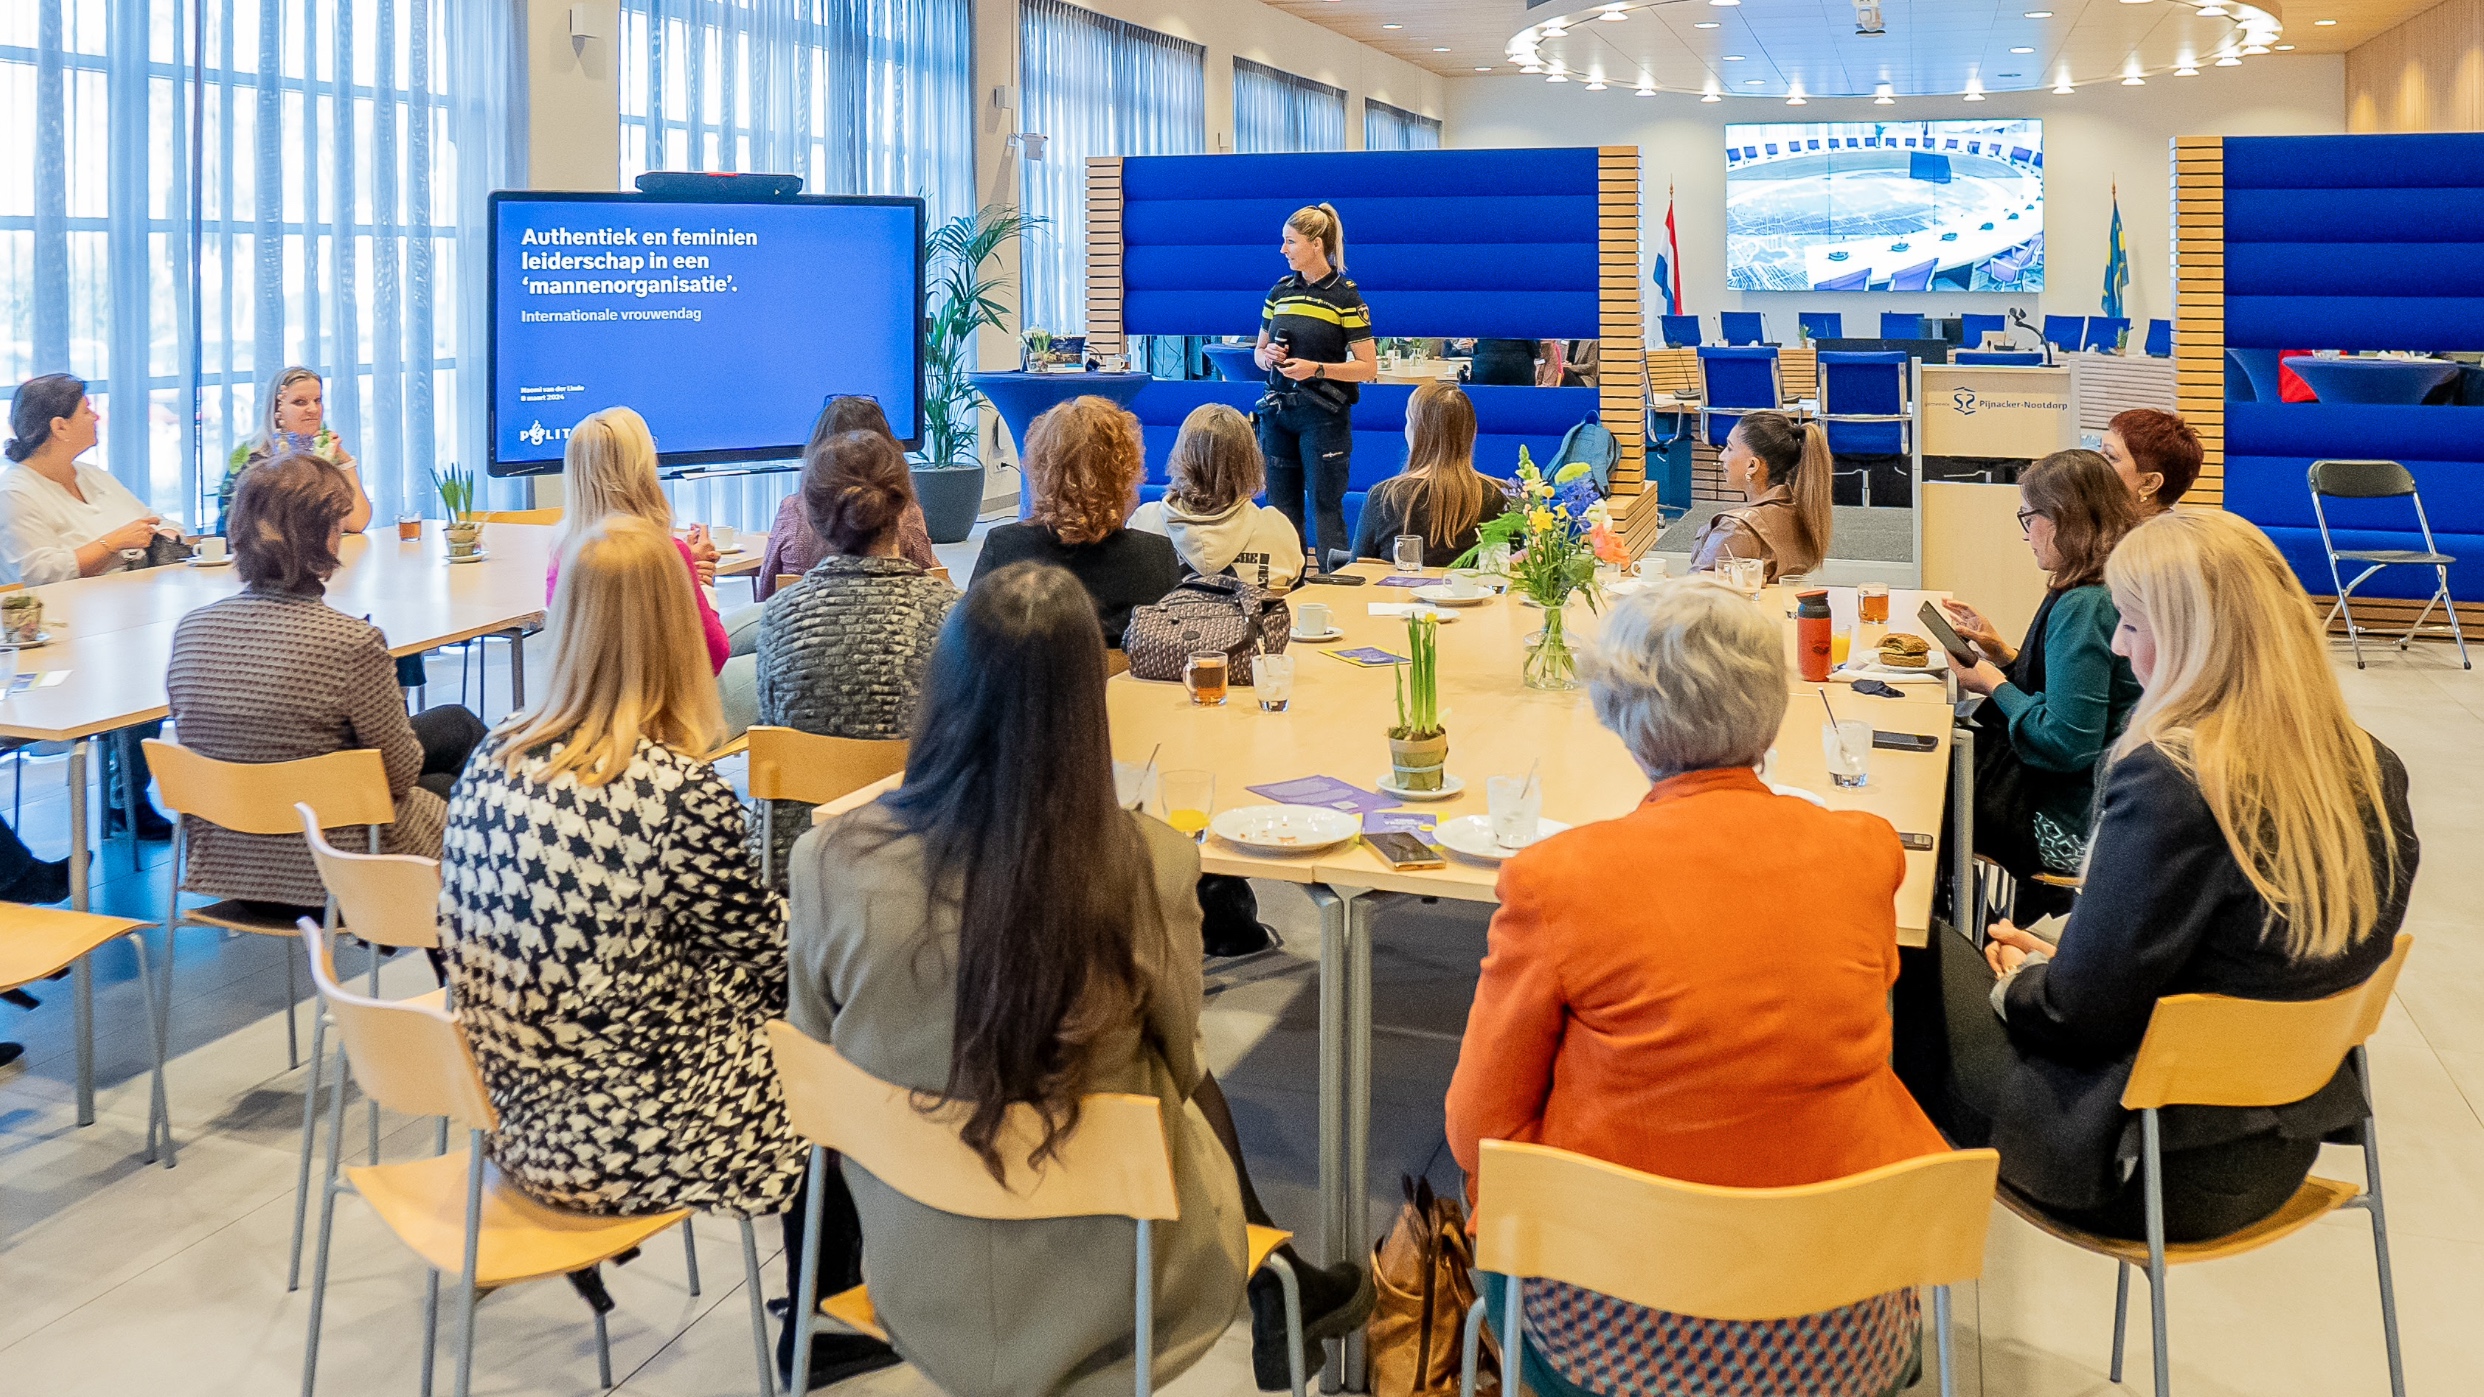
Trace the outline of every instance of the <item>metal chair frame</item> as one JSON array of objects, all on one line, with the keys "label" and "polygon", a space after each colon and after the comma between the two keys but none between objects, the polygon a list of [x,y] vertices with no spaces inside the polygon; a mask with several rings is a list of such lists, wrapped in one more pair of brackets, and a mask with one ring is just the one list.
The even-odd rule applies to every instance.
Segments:
[{"label": "metal chair frame", "polygon": [[[2456,644],[2464,669],[2472,669],[2446,570],[2455,559],[2438,551],[2413,473],[2397,461],[2325,459],[2312,462],[2307,477],[2327,563],[2337,590],[2334,606],[2323,622],[2323,631],[2342,613],[2347,621],[2348,635],[2358,670],[2367,665],[2359,644],[2363,630],[2351,612],[2350,599],[2353,591],[2388,566],[2429,566],[2436,572],[2437,586],[2413,624],[2393,642],[2403,652],[2423,633],[2435,605],[2445,608],[2448,632]],[[2341,498],[2408,498],[2412,503],[2424,544],[2421,555],[2405,550],[2338,550],[2334,544],[2323,501],[2328,494]],[[2393,466],[2405,485],[2404,491],[2374,494],[2346,494],[2322,489],[2323,467],[2332,466]],[[2351,583],[2343,580],[2338,564],[2341,559],[2369,564]]]},{"label": "metal chair frame", "polygon": [[[1737,418],[1759,411],[1785,411],[1782,358],[1773,350],[1767,350],[1771,383],[1771,395],[1776,401],[1764,405],[1760,404],[1713,406],[1709,375],[1710,355],[1700,355],[1700,387],[1701,401],[1697,409],[1699,441],[1710,441],[1710,420],[1712,416],[1727,416]],[[1750,349],[1755,347],[1739,346],[1728,348]],[[1712,362],[1728,362],[1721,358]]]},{"label": "metal chair frame", "polygon": [[[1911,452],[1915,436],[1915,416],[1911,394],[1912,373],[1908,364],[1894,364],[1897,382],[1897,398],[1904,411],[1891,414],[1859,413],[1839,413],[1831,406],[1830,387],[1835,375],[1831,372],[1832,364],[1825,362],[1819,365],[1818,382],[1818,420],[1823,422],[1868,423],[1901,423],[1901,455]],[[1832,475],[1856,475],[1862,477],[1862,504],[1871,507],[1871,478],[1869,468],[1850,471],[1832,471]],[[1870,367],[1862,365],[1839,365],[1851,368]]]}]

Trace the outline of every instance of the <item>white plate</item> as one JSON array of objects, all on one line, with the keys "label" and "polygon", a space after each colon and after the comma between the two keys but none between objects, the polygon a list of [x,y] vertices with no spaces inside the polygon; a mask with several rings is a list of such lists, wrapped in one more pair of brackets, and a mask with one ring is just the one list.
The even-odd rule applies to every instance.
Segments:
[{"label": "white plate", "polygon": [[1418,599],[1438,605],[1459,607],[1474,606],[1493,599],[1494,594],[1488,590],[1479,591],[1473,595],[1459,596],[1447,585],[1433,585],[1412,590]]},{"label": "white plate", "polygon": [[[1500,863],[1520,850],[1503,847],[1494,839],[1489,814],[1464,816],[1440,823],[1435,832],[1436,841],[1443,847],[1468,858],[1495,864]],[[1536,842],[1570,829],[1567,824],[1547,818],[1539,818]]]},{"label": "white plate", "polygon": [[1306,633],[1298,630],[1289,632],[1291,640],[1309,643],[1320,643],[1341,638],[1344,634],[1342,628],[1331,626],[1326,632],[1316,634]]},{"label": "white plate", "polygon": [[228,551],[223,557],[212,559],[195,556],[187,560],[185,565],[196,568],[217,568],[231,565],[234,556]]},{"label": "white plate", "polygon": [[447,561],[453,564],[463,564],[474,563],[487,560],[490,554],[488,549],[478,548],[475,553],[465,556],[448,555]]},{"label": "white plate", "polygon": [[1824,809],[1829,807],[1823,797],[1808,789],[1771,782],[1768,788],[1776,794],[1805,800]]},{"label": "white plate", "polygon": [[1249,848],[1284,853],[1303,853],[1330,847],[1358,837],[1361,828],[1359,816],[1318,806],[1270,804],[1238,808],[1221,812],[1213,818],[1210,828],[1218,837]]},{"label": "white plate", "polygon": [[1442,787],[1437,790],[1414,790],[1395,785],[1392,771],[1383,774],[1375,780],[1375,787],[1382,792],[1408,800],[1429,802],[1449,799],[1461,793],[1466,787],[1462,779],[1453,774],[1444,774]]},{"label": "white plate", "polygon": [[37,648],[50,644],[56,638],[52,632],[45,630],[37,632],[37,637],[31,641],[19,642],[0,639],[0,650],[15,650]]}]

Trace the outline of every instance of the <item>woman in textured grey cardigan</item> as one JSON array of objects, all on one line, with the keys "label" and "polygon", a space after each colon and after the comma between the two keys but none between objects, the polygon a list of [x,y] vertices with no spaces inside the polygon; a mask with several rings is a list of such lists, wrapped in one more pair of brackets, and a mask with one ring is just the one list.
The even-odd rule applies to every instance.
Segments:
[{"label": "woman in textured grey cardigan", "polygon": [[[797,583],[779,591],[765,603],[758,648],[759,724],[867,741],[907,737],[927,658],[958,593],[899,554],[902,518],[913,499],[909,472],[894,443],[874,433],[854,432],[829,437],[808,453],[801,496],[813,528],[832,550]],[[782,888],[786,853],[809,822],[809,807],[780,800],[774,814],[775,843],[767,863]]]},{"label": "woman in textured grey cardigan", "polygon": [[[380,750],[397,818],[382,829],[385,852],[439,857],[447,793],[485,729],[475,714],[450,704],[408,717],[384,635],[367,621],[338,612],[323,600],[324,584],[340,565],[341,524],[355,497],[345,479],[323,460],[294,454],[247,471],[235,492],[228,525],[242,593],[191,612],[176,627],[166,679],[177,740],[206,757],[229,762],[274,763],[364,747]],[[207,896],[316,908],[326,894],[300,835],[250,836],[189,819],[184,888]],[[338,846],[360,852],[366,837],[359,828],[328,832]]]}]

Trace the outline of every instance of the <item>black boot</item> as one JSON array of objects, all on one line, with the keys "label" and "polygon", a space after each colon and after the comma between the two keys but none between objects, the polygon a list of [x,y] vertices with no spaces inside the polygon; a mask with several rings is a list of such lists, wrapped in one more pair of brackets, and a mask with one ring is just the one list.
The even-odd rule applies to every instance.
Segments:
[{"label": "black boot", "polygon": [[14,882],[0,889],[0,901],[34,905],[57,903],[67,899],[71,892],[68,860],[50,861],[35,860]]},{"label": "black boot", "polygon": [[[155,809],[150,801],[142,797],[137,804],[137,838],[142,842],[162,843],[171,840],[173,828],[169,820]],[[108,838],[124,834],[129,827],[127,817],[117,803],[107,807],[104,820],[104,835]]]},{"label": "black boot", "polygon": [[[1302,1260],[1288,1243],[1277,1254],[1295,1270],[1301,1295],[1305,1375],[1314,1376],[1325,1359],[1321,1340],[1346,1335],[1367,1321],[1376,1300],[1376,1291],[1365,1266],[1351,1260],[1320,1269]],[[1252,1313],[1254,1378],[1260,1391],[1281,1391],[1291,1387],[1282,1285],[1271,1269],[1264,1268],[1249,1281],[1248,1294]]]},{"label": "black boot", "polygon": [[11,1041],[0,1041],[0,1067],[4,1067],[17,1061],[24,1053],[24,1045]]},{"label": "black boot", "polygon": [[1279,944],[1273,931],[1257,919],[1256,899],[1247,879],[1228,875],[1204,875],[1198,880],[1197,893],[1202,910],[1203,953],[1210,958],[1227,958],[1259,952]]},{"label": "black boot", "polygon": [[[808,1380],[801,1390],[814,1390],[902,1362],[892,1346],[866,1336],[819,1328],[813,1334]],[[778,1382],[789,1386],[795,1343],[795,1317],[787,1314],[781,1327],[776,1358]]]}]

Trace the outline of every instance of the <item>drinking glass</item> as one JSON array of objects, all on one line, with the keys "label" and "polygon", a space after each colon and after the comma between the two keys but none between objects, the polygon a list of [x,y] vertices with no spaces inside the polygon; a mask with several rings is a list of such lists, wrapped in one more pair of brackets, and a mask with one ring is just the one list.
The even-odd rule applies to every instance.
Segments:
[{"label": "drinking glass", "polygon": [[400,541],[419,541],[422,536],[424,520],[420,514],[403,514],[398,517],[396,523],[398,537]]},{"label": "drinking glass", "polygon": [[1151,797],[1155,795],[1158,784],[1158,774],[1154,768],[1145,763],[1115,761],[1113,765],[1117,802],[1123,809],[1135,812],[1143,809]]},{"label": "drinking glass", "polygon": [[1223,653],[1194,654],[1185,663],[1183,679],[1195,706],[1222,706],[1227,698],[1228,660]]},{"label": "drinking glass", "polygon": [[1506,576],[1511,557],[1511,548],[1505,541],[1483,545],[1478,555],[1477,570],[1484,574]]},{"label": "drinking glass", "polygon": [[1887,624],[1889,616],[1889,587],[1882,583],[1867,583],[1861,585],[1858,592],[1858,608],[1859,620],[1866,624]]},{"label": "drinking glass", "polygon": [[1872,725],[1866,720],[1841,719],[1833,724],[1823,723],[1821,730],[1824,756],[1830,776],[1836,786],[1849,788],[1864,786],[1867,781],[1867,759],[1872,743]]},{"label": "drinking glass", "polygon": [[1852,650],[1853,632],[1851,628],[1833,629],[1830,644],[1830,660],[1833,668],[1843,667],[1849,660]]},{"label": "drinking glass", "polygon": [[1254,662],[1255,689],[1261,709],[1268,712],[1283,712],[1287,710],[1295,677],[1295,657],[1289,654],[1262,654]]},{"label": "drinking glass", "polygon": [[1207,829],[1214,803],[1215,775],[1211,771],[1185,769],[1164,771],[1160,774],[1158,787],[1167,823],[1183,833],[1198,836]]},{"label": "drinking glass", "polygon": [[0,650],[0,700],[4,700],[14,692],[15,681],[19,666],[19,652],[14,648]]},{"label": "drinking glass", "polygon": [[1747,597],[1756,598],[1765,587],[1766,565],[1764,560],[1733,558],[1724,561],[1720,566],[1720,573],[1732,589]]},{"label": "drinking glass", "polygon": [[1504,849],[1521,849],[1532,843],[1537,836],[1542,794],[1540,782],[1532,776],[1488,776],[1486,783],[1488,814],[1495,842]]},{"label": "drinking glass", "polygon": [[1396,571],[1403,574],[1420,574],[1424,565],[1425,543],[1424,536],[1417,534],[1399,534],[1394,537],[1392,556]]}]

